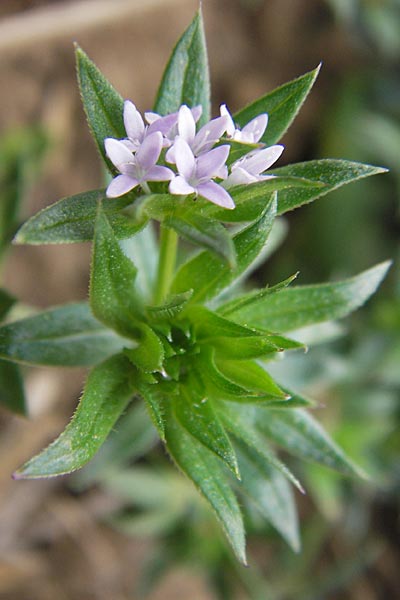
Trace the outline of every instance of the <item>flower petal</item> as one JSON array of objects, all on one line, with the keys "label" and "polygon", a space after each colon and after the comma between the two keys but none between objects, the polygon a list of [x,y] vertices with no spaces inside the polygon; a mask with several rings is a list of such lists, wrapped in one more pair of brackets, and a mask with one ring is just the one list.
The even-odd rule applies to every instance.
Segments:
[{"label": "flower petal", "polygon": [[217,176],[221,169],[224,165],[228,157],[230,149],[230,145],[223,145],[209,151],[206,153],[200,155],[197,160],[196,177],[200,180],[208,180],[215,176]]},{"label": "flower petal", "polygon": [[138,140],[136,141],[142,142],[145,131],[145,126],[142,117],[139,112],[131,101],[127,100],[124,103],[124,107],[123,116],[125,129],[129,138],[133,141]]},{"label": "flower petal", "polygon": [[259,175],[258,177],[250,174],[244,169],[240,167],[235,167],[232,171],[230,175],[223,181],[221,185],[222,185],[227,189],[239,185],[246,185],[258,181],[262,176]]},{"label": "flower petal", "polygon": [[192,151],[189,145],[183,138],[177,137],[173,147],[174,156],[174,160],[179,174],[183,176],[188,182],[192,179],[195,173],[195,159]]},{"label": "flower petal", "polygon": [[168,181],[174,178],[175,174],[172,170],[168,168],[163,166],[155,165],[146,173],[146,181]]},{"label": "flower petal", "polygon": [[106,196],[110,198],[118,197],[123,195],[127,193],[139,184],[138,180],[127,175],[117,175],[110,183],[106,191]]},{"label": "flower petal", "polygon": [[169,193],[176,195],[186,195],[191,194],[196,192],[195,188],[188,184],[184,177],[179,175],[172,179],[169,185]]},{"label": "flower petal", "polygon": [[213,203],[227,209],[234,209],[235,207],[233,200],[227,191],[220,185],[212,181],[208,181],[210,182],[199,184],[197,187],[197,193]]},{"label": "flower petal", "polygon": [[163,140],[161,132],[155,132],[145,137],[136,154],[136,160],[139,166],[146,171],[155,165],[160,155],[162,147]]},{"label": "flower petal", "polygon": [[106,138],[104,142],[107,156],[118,169],[120,164],[133,162],[134,158],[130,150],[126,146],[125,144],[120,141],[113,138]]},{"label": "flower petal", "polygon": [[284,149],[283,145],[276,145],[263,149],[254,151],[243,157],[243,162],[239,165],[251,174],[258,175],[267,170],[270,166],[276,162],[281,155]]},{"label": "flower petal", "polygon": [[229,119],[225,116],[221,116],[210,121],[201,128],[195,137],[192,146],[193,151],[195,155],[199,155],[202,152],[206,151],[214,145],[226,131],[229,126]]},{"label": "flower petal", "polygon": [[182,105],[179,110],[178,121],[178,128],[179,136],[187,142],[191,144],[195,137],[196,127],[195,120],[191,111],[188,106]]},{"label": "flower petal", "polygon": [[226,132],[228,137],[233,137],[233,136],[235,132],[235,125],[231,115],[225,104],[224,104],[220,106],[220,115],[226,118],[227,119],[227,123]]},{"label": "flower petal", "polygon": [[268,122],[268,114],[264,113],[259,115],[253,119],[246,125],[242,129],[241,133],[243,139],[241,141],[249,143],[255,143],[259,141],[264,133],[266,129]]}]

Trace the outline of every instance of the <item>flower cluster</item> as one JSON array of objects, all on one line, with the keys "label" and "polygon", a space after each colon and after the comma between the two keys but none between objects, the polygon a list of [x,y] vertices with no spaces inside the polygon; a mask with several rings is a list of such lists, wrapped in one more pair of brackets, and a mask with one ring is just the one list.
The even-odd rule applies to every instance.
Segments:
[{"label": "flower cluster", "polygon": [[235,205],[228,189],[236,185],[247,184],[267,179],[273,176],[262,174],[280,157],[284,147],[280,145],[254,149],[236,161],[228,168],[227,161],[231,146],[220,141],[234,141],[246,144],[257,144],[263,135],[268,123],[268,114],[260,114],[241,129],[237,128],[226,106],[220,106],[220,116],[211,120],[196,131],[202,110],[200,106],[191,109],[183,104],[178,111],[164,116],[149,112],[144,114],[144,119],[131,101],[127,100],[124,104],[123,118],[127,137],[120,140],[108,137],[105,141],[105,148],[108,157],[119,172],[109,185],[106,193],[109,198],[121,196],[140,185],[145,193],[151,193],[149,182],[169,181],[169,193],[176,195],[198,195],[224,208],[233,209]]}]

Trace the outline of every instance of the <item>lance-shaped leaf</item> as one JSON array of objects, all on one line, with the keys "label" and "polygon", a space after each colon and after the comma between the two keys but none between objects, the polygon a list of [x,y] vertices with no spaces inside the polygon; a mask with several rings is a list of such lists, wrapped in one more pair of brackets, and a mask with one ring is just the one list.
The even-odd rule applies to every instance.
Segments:
[{"label": "lance-shaped leaf", "polygon": [[246,326],[285,332],[315,323],[343,317],[361,306],[375,291],[384,277],[390,265],[390,261],[386,261],[351,278],[339,282],[324,284],[301,286],[295,286],[281,289],[275,294],[261,294],[254,292],[242,297],[248,301],[236,309],[223,311],[229,318],[239,323],[246,323]]},{"label": "lance-shaped leaf", "polygon": [[198,390],[199,383],[194,377],[190,377],[186,384],[180,386],[179,393],[173,398],[173,408],[175,416],[182,426],[195,438],[224,462],[238,479],[240,477],[236,457],[231,442],[214,409],[212,400],[206,396],[206,390]]},{"label": "lance-shaped leaf", "polygon": [[140,336],[138,339],[138,346],[134,348],[125,349],[125,353],[133,363],[136,366],[141,370],[147,373],[161,370],[164,357],[164,347],[159,337],[149,326],[144,323],[140,323]]},{"label": "lance-shaped leaf", "polygon": [[169,297],[162,305],[148,306],[146,308],[146,313],[150,321],[154,323],[161,323],[175,318],[186,306],[192,295],[192,291],[190,289],[189,291]]},{"label": "lance-shaped leaf", "polygon": [[128,195],[121,198],[110,199],[105,197],[105,190],[95,190],[65,198],[43,209],[27,221],[19,230],[14,239],[15,244],[47,244],[70,243],[92,241],[93,237],[97,211],[99,202],[101,203],[103,211],[107,216],[114,231],[115,236],[119,239],[127,238],[133,235],[143,227],[145,220],[138,222],[124,215],[120,212],[132,202],[132,195]]},{"label": "lance-shaped leaf", "polygon": [[286,402],[289,398],[288,394],[284,392],[267,372],[264,368],[254,361],[243,360],[237,361],[229,361],[224,356],[217,360],[217,366],[223,375],[236,384],[243,387],[250,392],[257,394],[263,399],[277,400]]},{"label": "lance-shaped leaf", "polygon": [[[297,479],[285,464],[277,458],[274,452],[270,448],[263,437],[253,425],[254,417],[251,407],[238,407],[234,405],[226,403],[220,403],[218,412],[224,425],[235,436],[236,440],[239,440],[249,448],[255,452],[272,467],[279,471],[294,485],[304,494],[304,490],[300,483]],[[238,446],[243,448],[242,443]]]},{"label": "lance-shaped leaf", "polygon": [[[120,241],[120,246],[126,256],[131,259],[137,268],[136,286],[142,298],[149,301],[153,294],[157,271],[158,259],[158,247],[155,229],[151,220],[142,230],[126,239]],[[109,222],[113,227],[112,218],[108,215]],[[115,237],[118,237],[118,233],[113,226]],[[103,210],[106,208],[103,203]]]},{"label": "lance-shaped leaf", "polygon": [[255,424],[259,431],[298,458],[320,463],[347,475],[363,476],[361,470],[351,462],[316,420],[307,412],[301,409],[283,410],[264,408],[258,410],[255,420]]},{"label": "lance-shaped leaf", "polygon": [[[214,358],[214,352],[212,348],[206,347],[192,359],[194,363],[193,369],[201,374],[206,387],[210,393],[211,397],[226,400],[230,400],[238,402],[255,402],[265,400],[265,396],[261,393],[237,384],[233,380],[228,378],[217,368]],[[243,361],[231,361],[236,366]]]},{"label": "lance-shaped leaf", "polygon": [[18,365],[4,360],[0,360],[0,403],[16,414],[26,415],[25,397],[22,377]]},{"label": "lance-shaped leaf", "polygon": [[200,214],[192,212],[181,215],[172,216],[164,221],[166,225],[173,229],[184,238],[190,242],[200,247],[213,252],[227,263],[230,268],[234,268],[236,263],[235,250],[232,238],[228,231],[220,222],[203,217]]},{"label": "lance-shaped leaf", "polygon": [[120,139],[125,138],[126,134],[123,121],[123,100],[120,96],[82,49],[77,46],[76,53],[76,58],[78,81],[80,89],[82,101],[90,129],[96,143],[99,151],[105,162],[113,173],[115,169],[107,157],[105,152],[104,143],[105,138],[110,137]]},{"label": "lance-shaped leaf", "polygon": [[165,115],[179,110],[181,105],[185,104],[192,108],[198,105],[202,105],[202,114],[199,124],[205,124],[210,118],[210,89],[207,52],[201,10],[199,10],[192,22],[176,44],[165,70],[157,95],[155,106],[155,111],[161,115]]},{"label": "lance-shaped leaf", "polygon": [[375,174],[385,173],[387,169],[360,163],[336,159],[322,159],[299,163],[290,165],[273,170],[273,173],[280,177],[294,177],[305,178],[308,180],[325,184],[324,186],[319,188],[305,187],[295,187],[284,189],[279,193],[278,204],[278,215],[297,208],[302,205],[310,202],[341,186]]},{"label": "lance-shaped leaf", "polygon": [[[207,203],[202,209],[202,213],[215,219],[225,222],[236,222],[253,221],[258,219],[270,200],[270,195],[275,191],[290,189],[305,188],[308,194],[320,195],[322,190],[327,185],[319,181],[306,179],[302,177],[280,176],[269,179],[248,185],[242,185],[233,187],[229,191],[235,203],[235,209],[230,211],[222,210],[212,203]],[[278,196],[278,206],[280,206],[280,193]]]},{"label": "lance-shaped leaf", "polygon": [[300,542],[297,513],[291,488],[286,478],[281,472],[270,465],[253,449],[238,440],[237,446],[241,445],[238,454],[239,465],[242,475],[242,480],[240,484],[240,488],[258,510],[282,536],[296,553],[300,550]]},{"label": "lance-shaped leaf", "polygon": [[143,382],[139,382],[139,391],[147,406],[151,419],[159,434],[161,439],[165,442],[165,416],[166,408],[165,410],[166,403],[169,399],[165,395],[160,389],[161,385],[150,384]]},{"label": "lance-shaped leaf", "polygon": [[211,506],[222,525],[229,541],[236,555],[241,562],[246,565],[244,528],[241,512],[236,498],[229,484],[221,462],[217,457],[189,434],[185,430],[173,417],[169,416],[166,429],[167,448],[171,456],[178,466],[192,481]]},{"label": "lance-shaped leaf", "polygon": [[117,420],[128,404],[135,389],[135,370],[130,364],[127,358],[121,355],[115,355],[93,369],[87,380],[83,394],[77,409],[71,421],[57,439],[44,450],[21,467],[15,474],[15,478],[32,478],[49,477],[69,473],[82,467],[93,457],[103,443]]},{"label": "lance-shaped leaf", "polygon": [[47,310],[37,315],[8,324],[0,328],[0,357],[15,362],[29,364],[58,366],[90,366],[96,364],[129,344],[128,340],[118,336],[112,331],[104,327],[92,314],[86,303],[77,303]]},{"label": "lance-shaped leaf", "polygon": [[268,113],[269,119],[267,128],[263,136],[260,141],[268,145],[275,144],[284,134],[296,116],[314,83],[319,71],[320,66],[296,79],[281,86],[257,100],[234,115],[234,119],[240,126],[244,126],[251,120],[262,113]]},{"label": "lance-shaped leaf", "polygon": [[138,320],[142,313],[142,307],[135,288],[135,280],[137,271],[133,263],[122,251],[107,219],[99,204],[94,241],[90,289],[90,302],[93,312],[98,319],[124,335],[138,339],[141,337],[141,324]]},{"label": "lance-shaped leaf", "polygon": [[244,229],[233,238],[236,256],[236,267],[232,269],[212,253],[204,251],[182,265],[178,271],[172,284],[172,293],[178,293],[193,289],[193,295],[190,302],[196,302],[205,301],[214,297],[241,275],[256,259],[266,244],[275,217],[276,205],[276,197],[274,196],[260,218],[254,223]]},{"label": "lance-shaped leaf", "polygon": [[197,305],[187,309],[186,314],[192,324],[192,328],[196,341],[200,345],[209,345],[218,350],[227,359],[242,359],[258,357],[268,353],[302,347],[300,343],[266,332],[258,331],[238,324],[223,317],[203,307]]}]

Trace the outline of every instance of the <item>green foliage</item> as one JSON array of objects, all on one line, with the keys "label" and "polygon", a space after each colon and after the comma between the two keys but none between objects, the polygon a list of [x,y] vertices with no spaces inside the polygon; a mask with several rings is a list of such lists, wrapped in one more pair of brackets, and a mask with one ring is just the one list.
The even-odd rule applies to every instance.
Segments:
[{"label": "green foliage", "polygon": [[72,472],[80,468],[92,458],[105,440],[111,429],[129,402],[136,388],[135,380],[137,376],[134,369],[123,355],[114,355],[92,371],[86,383],[84,391],[78,407],[71,421],[63,432],[51,445],[29,461],[15,473],[15,478],[25,478],[48,477]]},{"label": "green foliage", "polygon": [[0,327],[0,355],[2,359],[10,360],[24,364],[78,366],[87,366],[94,365],[113,353],[121,349],[127,342],[105,327],[95,319],[86,303],[76,303],[48,310],[36,315]]},{"label": "green foliage", "polygon": [[202,106],[201,124],[206,123],[210,117],[210,90],[207,53],[204,32],[202,15],[200,10],[190,25],[179,40],[174,49],[165,70],[155,103],[155,111],[162,115],[177,111],[183,103],[191,107]]},{"label": "green foliage", "polygon": [[261,113],[267,113],[269,117],[268,126],[264,135],[261,140],[265,144],[270,145],[279,141],[286,131],[294,119],[311,89],[319,72],[320,67],[298,78],[279,87],[270,93],[257,100],[234,115],[234,119],[242,126]]},{"label": "green foliage", "polygon": [[105,154],[104,141],[106,137],[121,138],[125,137],[125,131],[123,121],[123,100],[121,97],[88,57],[83,50],[78,47],[76,49],[76,62],[78,79],[81,96],[88,123],[90,129],[100,154],[112,172],[114,167]]},{"label": "green foliage", "polygon": [[[135,394],[139,403],[132,409],[143,426],[144,436],[133,426],[132,455],[137,457],[154,443],[154,431],[158,433],[172,459],[207,501],[221,523],[237,559],[246,563],[243,518],[234,490],[242,497],[245,515],[258,513],[297,551],[300,546],[297,515],[290,485],[302,489],[295,475],[275,453],[274,446],[280,446],[298,458],[315,461],[349,475],[359,475],[359,471],[304,407],[312,406],[312,402],[275,381],[269,371],[277,356],[304,348],[304,344],[281,335],[286,331],[345,316],[363,304],[375,291],[390,265],[385,262],[348,280],[315,286],[290,286],[295,275],[272,287],[245,293],[240,286],[274,246],[269,238],[276,216],[315,199],[340,186],[383,171],[377,167],[329,159],[277,168],[274,177],[231,189],[236,208],[229,211],[198,198],[170,195],[164,183],[155,183],[113,201],[100,189],[61,200],[30,219],[20,230],[15,241],[33,244],[94,240],[89,304],[66,305],[0,328],[0,358],[15,362],[54,365],[94,365],[73,419],[56,441],[17,472],[16,477],[45,477],[72,472],[92,459]],[[202,123],[209,119],[210,104],[207,57],[200,11],[173,50],[157,95],[155,110],[162,115],[178,110],[182,103],[202,107]],[[83,103],[96,144],[110,168],[104,149],[104,137],[125,138],[122,115],[123,100],[81,49],[77,50],[78,75]],[[234,117],[241,126],[262,112],[269,112],[270,123],[262,142],[272,144],[284,134],[303,103],[317,75],[318,68],[262,97]],[[165,494],[144,471],[118,477],[110,468],[113,456],[126,453],[127,428],[122,425],[123,443],[119,448],[115,432],[107,443],[103,468],[100,455],[97,473],[108,470],[109,486],[113,482],[124,493],[139,482]],[[148,529],[168,528],[182,516],[182,505],[175,506],[165,520],[156,498],[141,489],[142,505],[151,506],[147,521]],[[200,250],[175,265],[177,234]],[[161,222],[160,249],[156,243],[150,219]],[[248,151],[231,142],[234,157]],[[151,418],[146,419],[142,410],[145,405]]]}]

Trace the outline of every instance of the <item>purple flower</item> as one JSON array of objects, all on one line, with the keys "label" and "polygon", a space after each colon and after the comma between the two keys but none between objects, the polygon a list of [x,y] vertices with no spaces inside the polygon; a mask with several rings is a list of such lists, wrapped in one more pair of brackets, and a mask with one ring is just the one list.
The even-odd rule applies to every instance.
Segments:
[{"label": "purple flower", "polygon": [[259,115],[253,119],[241,129],[237,128],[227,107],[224,104],[220,106],[220,114],[227,119],[227,136],[233,140],[244,143],[257,143],[261,138],[264,133],[268,123],[268,115],[265,113]]},{"label": "purple flower", "polygon": [[229,153],[230,147],[227,145],[220,146],[202,154],[196,158],[188,143],[182,137],[177,137],[174,146],[174,160],[179,174],[170,181],[169,188],[170,194],[182,195],[186,195],[195,193],[220,206],[229,209],[233,209],[235,205],[229,193],[220,185],[211,179],[215,177],[220,177],[222,173],[226,172],[225,163]]},{"label": "purple flower", "polygon": [[[210,121],[206,124],[196,133],[196,122],[192,112],[186,105],[182,105],[179,110],[178,117],[177,128],[178,136],[174,139],[183,139],[189,146],[196,157],[205,152],[207,152],[218,142],[223,133],[225,133],[228,121],[225,116],[218,117]],[[167,162],[175,163],[175,142],[167,152],[166,157]]]},{"label": "purple flower", "polygon": [[[160,131],[164,137],[164,146],[171,146],[179,132],[178,127],[179,111],[164,116],[151,112],[145,112],[145,118],[149,125],[149,130],[154,131]],[[202,113],[202,108],[200,105],[190,109],[189,108],[194,123],[197,123]]]},{"label": "purple flower", "polygon": [[241,184],[250,184],[255,182],[273,178],[273,175],[264,175],[262,173],[278,160],[284,149],[283,145],[275,145],[262,149],[253,151],[247,154],[231,165],[231,172],[222,184],[226,189]]},{"label": "purple flower", "polygon": [[175,174],[170,169],[164,166],[156,165],[162,149],[163,141],[161,132],[154,132],[144,137],[143,141],[138,148],[135,154],[132,153],[124,142],[111,138],[105,139],[105,147],[107,155],[111,161],[121,174],[116,176],[109,185],[106,191],[107,197],[118,197],[123,195],[140,185],[147,193],[151,192],[146,182],[153,181],[164,181],[171,180]]}]

